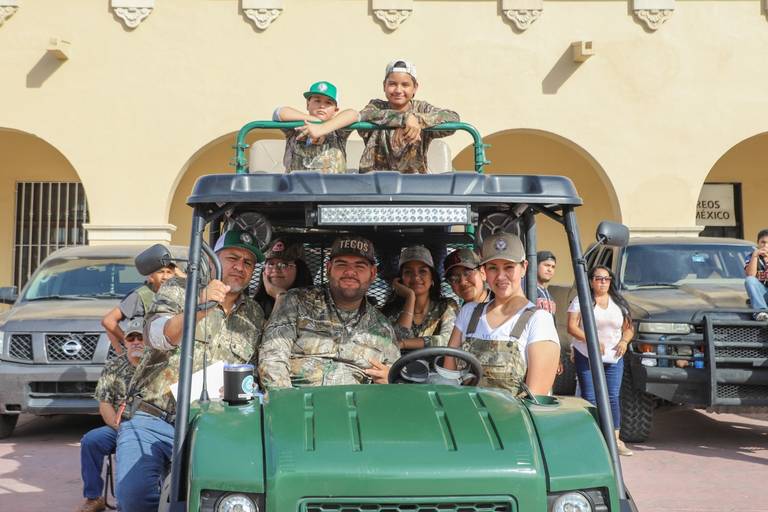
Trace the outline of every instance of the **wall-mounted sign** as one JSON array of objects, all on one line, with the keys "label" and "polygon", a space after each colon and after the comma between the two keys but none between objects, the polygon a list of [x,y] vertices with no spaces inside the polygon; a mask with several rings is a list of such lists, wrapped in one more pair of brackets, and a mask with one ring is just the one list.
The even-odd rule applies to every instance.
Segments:
[{"label": "wall-mounted sign", "polygon": [[737,226],[737,222],[734,195],[734,184],[704,184],[697,203],[696,224],[700,226]]}]

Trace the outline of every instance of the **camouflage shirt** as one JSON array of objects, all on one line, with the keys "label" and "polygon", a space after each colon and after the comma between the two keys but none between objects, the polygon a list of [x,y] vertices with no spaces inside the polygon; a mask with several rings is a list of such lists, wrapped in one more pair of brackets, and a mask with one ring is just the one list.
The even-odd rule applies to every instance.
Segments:
[{"label": "camouflage shirt", "polygon": [[451,335],[459,308],[456,302],[450,298],[444,298],[439,301],[430,301],[429,308],[422,322],[418,324],[413,323],[410,329],[400,326],[398,322],[402,309],[397,307],[397,311],[388,311],[387,315],[393,326],[397,339],[401,340],[413,338],[423,338],[425,347],[442,347],[447,346]]},{"label": "camouflage shirt", "polygon": [[[421,135],[421,140],[411,144],[398,144],[395,134],[401,130],[362,130],[358,132],[366,144],[362,155],[359,168],[361,173],[376,170],[394,170],[406,173],[428,173],[427,152],[430,142],[435,138],[443,137],[453,134],[453,131],[424,131]],[[396,127],[404,127],[407,114],[415,114],[423,129],[445,122],[459,122],[459,115],[455,112],[437,108],[424,101],[412,100],[410,109],[404,113],[390,109],[387,100],[373,99],[360,113],[360,120],[383,126]]]},{"label": "camouflage shirt", "polygon": [[371,367],[368,359],[374,359],[390,365],[401,355],[394,341],[394,333],[391,325],[379,311],[364,301],[359,310],[346,312],[336,307],[326,285],[288,291],[281,305],[273,313],[265,329],[263,340],[259,352],[259,374],[263,385],[267,388],[276,388],[364,383],[371,382],[364,370]]},{"label": "camouflage shirt", "polygon": [[[203,355],[206,350],[208,366],[219,360],[228,363],[246,363],[253,359],[263,329],[264,315],[260,307],[250,298],[241,294],[228,316],[221,306],[214,307],[196,324],[193,372],[201,370],[203,366]],[[181,347],[170,350],[161,350],[151,347],[146,350],[131,382],[131,392],[137,391],[143,400],[170,413],[175,413],[175,400],[171,392],[170,385],[179,382]],[[160,316],[170,317],[183,312],[185,293],[186,279],[175,277],[166,282],[158,292],[147,316],[147,325]]]},{"label": "camouflage shirt", "polygon": [[129,361],[127,355],[124,353],[107,361],[99,378],[94,395],[95,399],[100,402],[110,403],[116,411],[128,396],[129,385],[136,369]]},{"label": "camouflage shirt", "polygon": [[320,171],[326,173],[345,173],[347,168],[346,163],[346,142],[352,130],[340,129],[326,135],[322,144],[307,144],[305,140],[297,140],[298,132],[290,130],[282,130],[286,138],[285,151],[283,160],[286,172],[297,170],[307,170]]}]

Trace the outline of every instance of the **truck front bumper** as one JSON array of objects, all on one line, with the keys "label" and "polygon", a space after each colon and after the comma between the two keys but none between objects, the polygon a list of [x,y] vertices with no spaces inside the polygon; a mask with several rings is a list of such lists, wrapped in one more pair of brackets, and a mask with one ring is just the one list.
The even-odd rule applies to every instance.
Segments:
[{"label": "truck front bumper", "polygon": [[98,403],[92,395],[102,370],[102,365],[59,365],[22,364],[0,360],[0,414],[10,414],[29,413],[39,415],[68,414],[98,414]]}]

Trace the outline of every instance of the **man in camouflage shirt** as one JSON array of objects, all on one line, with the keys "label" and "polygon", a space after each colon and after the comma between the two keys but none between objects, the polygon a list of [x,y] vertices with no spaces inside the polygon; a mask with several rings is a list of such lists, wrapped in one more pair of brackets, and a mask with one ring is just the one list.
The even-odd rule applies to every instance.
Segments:
[{"label": "man in camouflage shirt", "polygon": [[121,412],[128,394],[128,387],[144,351],[143,328],[143,318],[134,318],[125,326],[124,337],[125,351],[120,355],[107,361],[97,384],[94,396],[99,403],[99,411],[106,425],[89,431],[81,438],[81,475],[84,483],[83,490],[85,501],[79,508],[79,512],[97,512],[105,509],[105,502],[102,493],[104,483],[101,476],[104,458],[115,451]]},{"label": "man in camouflage shirt", "polygon": [[[166,466],[170,463],[173,443],[176,402],[171,392],[171,385],[179,382],[183,312],[186,284],[183,278],[172,278],[159,290],[147,316],[147,331],[151,347],[143,357],[131,383],[131,390],[139,390],[140,397],[132,396],[134,415],[121,425],[117,449],[117,497],[123,509],[131,512],[157,510],[160,493],[160,482]],[[254,244],[250,234],[232,229],[223,235],[214,248],[222,265],[222,280],[213,279],[200,293],[199,304],[214,302],[216,306],[197,312],[193,372],[203,368],[203,354],[207,353],[207,365],[220,361],[231,363],[246,363],[252,359],[262,333],[264,318],[262,309],[243,292],[247,290],[256,262],[263,259],[261,252]]]},{"label": "man in camouflage shirt", "polygon": [[259,372],[262,384],[268,389],[293,387],[386,382],[387,366],[399,358],[400,354],[395,342],[392,326],[378,310],[366,302],[365,294],[376,277],[375,257],[372,242],[359,237],[343,237],[334,241],[327,267],[328,285],[287,291],[280,307],[274,311],[266,328],[259,352]]},{"label": "man in camouflage shirt", "polygon": [[395,60],[386,67],[384,83],[385,100],[373,99],[360,113],[360,120],[396,129],[365,131],[358,132],[366,144],[362,155],[359,168],[361,173],[377,170],[394,170],[406,173],[428,173],[427,152],[429,145],[434,138],[444,137],[453,134],[453,131],[423,131],[423,129],[447,122],[459,122],[459,115],[455,112],[435,107],[424,101],[413,99],[418,87],[416,68],[412,63],[402,60]]}]

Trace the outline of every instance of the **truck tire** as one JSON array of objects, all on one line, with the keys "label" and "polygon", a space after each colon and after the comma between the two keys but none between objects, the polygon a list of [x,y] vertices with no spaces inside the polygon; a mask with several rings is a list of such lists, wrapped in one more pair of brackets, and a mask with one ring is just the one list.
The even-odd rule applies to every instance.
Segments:
[{"label": "truck tire", "polygon": [[653,413],[656,403],[655,397],[640,390],[634,389],[628,364],[624,371],[620,398],[621,408],[621,439],[628,442],[637,443],[645,442],[650,436],[653,418]]},{"label": "truck tire", "polygon": [[575,365],[571,361],[567,351],[563,351],[561,358],[561,363],[564,371],[559,375],[557,375],[553,386],[553,394],[558,395],[565,395],[572,396],[575,394],[576,386],[576,376]]},{"label": "truck tire", "polygon": [[8,437],[12,434],[18,421],[19,415],[17,414],[12,415],[4,414],[0,416],[0,439]]}]

